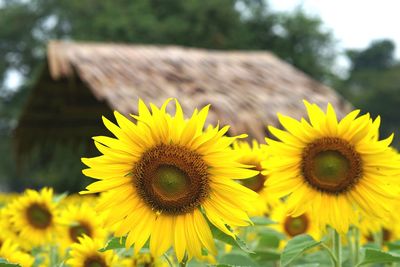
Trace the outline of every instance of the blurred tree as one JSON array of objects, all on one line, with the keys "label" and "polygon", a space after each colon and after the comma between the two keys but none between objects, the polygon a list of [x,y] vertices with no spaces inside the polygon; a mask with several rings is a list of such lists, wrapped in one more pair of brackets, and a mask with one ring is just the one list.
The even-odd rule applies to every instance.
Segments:
[{"label": "blurred tree", "polygon": [[390,40],[380,40],[376,41],[373,41],[369,47],[364,50],[359,51],[357,50],[347,50],[346,53],[351,62],[351,72],[355,72],[365,70],[383,70],[392,67],[395,61],[394,58],[395,44]]},{"label": "blurred tree", "polygon": [[[68,39],[84,41],[159,44],[173,44],[214,49],[250,49],[269,50],[319,80],[327,81],[332,74],[331,69],[333,58],[333,39],[330,33],[323,29],[321,20],[309,16],[299,9],[292,14],[271,12],[265,0],[171,0],[167,1],[157,0],[110,0],[106,1],[84,0],[2,0],[0,4],[0,73],[0,130],[3,137],[0,141],[0,153],[11,150],[10,133],[20,110],[18,103],[22,103],[30,82],[34,82],[34,70],[42,61],[45,55],[45,45],[51,39]],[[6,77],[11,70],[20,74],[24,85],[17,94],[7,89]],[[40,171],[37,167],[37,163],[33,161],[31,170],[26,170],[26,176],[37,177],[33,172],[41,174],[54,173],[55,168],[49,166]],[[6,164],[0,171],[5,174],[0,176],[15,176],[11,164]],[[64,176],[72,176],[67,172],[60,171],[58,175],[60,180]],[[72,182],[68,186],[76,188],[76,184]],[[70,171],[78,173],[79,167]],[[66,157],[72,153],[64,153]]]},{"label": "blurred tree", "polygon": [[333,75],[332,68],[335,58],[334,40],[331,32],[323,28],[323,23],[319,18],[307,15],[301,8],[297,8],[293,13],[268,13],[267,7],[261,7],[264,5],[262,1],[257,8],[254,3],[251,6],[252,15],[248,16],[244,21],[247,31],[251,33],[245,48],[252,49],[270,50],[280,57],[316,79],[329,84]]},{"label": "blurred tree", "polygon": [[398,148],[400,144],[398,136],[400,125],[400,117],[396,111],[400,105],[400,64],[395,62],[394,54],[395,46],[393,42],[389,40],[379,40],[371,43],[369,47],[363,50],[349,50],[347,54],[351,63],[351,69],[348,79],[344,80],[339,88],[342,94],[353,103],[356,107],[369,112],[374,116],[382,116],[382,135],[387,136],[393,132],[397,132],[397,137],[394,143]]},{"label": "blurred tree", "polygon": [[323,29],[321,20],[306,14],[299,8],[293,13],[272,13],[264,0],[222,0],[218,1],[182,0],[134,0],[97,1],[87,0],[6,0],[0,7],[0,25],[8,25],[0,29],[0,55],[2,59],[0,66],[0,80],[4,88],[4,75],[11,69],[16,70],[26,78],[31,77],[31,71],[45,55],[45,45],[49,39],[67,39],[91,41],[160,44],[173,44],[218,49],[265,49],[270,50],[320,81],[330,75],[333,56],[333,38],[330,32]]}]

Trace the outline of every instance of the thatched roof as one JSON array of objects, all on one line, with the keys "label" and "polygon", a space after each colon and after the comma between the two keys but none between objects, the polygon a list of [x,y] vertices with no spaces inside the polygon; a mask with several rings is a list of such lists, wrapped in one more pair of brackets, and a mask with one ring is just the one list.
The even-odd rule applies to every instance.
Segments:
[{"label": "thatched roof", "polygon": [[258,139],[263,139],[266,124],[276,124],[276,112],[299,117],[305,115],[302,98],[325,106],[328,101],[336,107],[340,115],[349,110],[350,106],[333,90],[312,79],[300,71],[268,52],[214,51],[173,46],[160,46],[56,42],[50,42],[48,49],[48,60],[51,77],[55,80],[76,75],[86,84],[97,99],[106,101],[110,107],[123,113],[136,113],[138,97],[142,98],[146,102],[160,104],[168,97],[177,97],[187,112],[191,112],[196,107],[201,107],[209,103],[212,105],[210,123],[215,123],[218,119],[223,124],[232,124],[231,134],[247,133]]},{"label": "thatched roof", "polygon": [[89,140],[90,135],[100,134],[102,128],[100,120],[101,115],[111,116],[111,108],[125,114],[136,113],[138,98],[159,105],[170,97],[178,98],[187,114],[208,104],[212,104],[208,123],[231,124],[230,134],[248,133],[251,137],[261,141],[265,137],[267,124],[277,125],[276,112],[300,118],[306,114],[302,102],[303,98],[324,106],[328,101],[334,105],[340,117],[350,109],[350,105],[331,89],[312,79],[300,71],[268,52],[217,51],[169,46],[131,45],[62,42],[54,41],[49,43],[46,68],[36,84],[20,119],[16,132],[17,148],[26,149],[41,140],[48,143],[51,138],[67,139],[73,136],[81,140]]}]

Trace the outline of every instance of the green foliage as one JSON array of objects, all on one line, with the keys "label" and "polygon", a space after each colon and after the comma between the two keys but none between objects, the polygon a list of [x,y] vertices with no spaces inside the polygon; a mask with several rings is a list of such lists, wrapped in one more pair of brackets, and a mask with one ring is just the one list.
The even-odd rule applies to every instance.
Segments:
[{"label": "green foliage", "polygon": [[215,239],[220,241],[226,244],[228,244],[234,247],[238,248],[243,251],[247,253],[254,253],[243,240],[238,237],[234,238],[231,236],[226,234],[219,229],[215,226],[214,225],[209,223],[209,226],[211,230],[212,234]]},{"label": "green foliage", "polygon": [[299,235],[288,241],[288,242],[282,253],[280,261],[281,266],[283,267],[288,266],[298,257],[306,251],[311,249],[321,244],[321,241],[315,241],[314,239],[307,235]]},{"label": "green foliage", "polygon": [[[298,235],[289,240],[281,253],[279,249],[279,242],[286,238],[284,235],[269,228],[258,226],[251,229],[251,234],[256,234],[257,238],[250,241],[248,240],[247,231],[241,231],[240,235],[242,239],[237,238],[238,243],[231,237],[219,231],[216,231],[216,227],[209,223],[211,229],[215,240],[219,243],[233,245],[232,249],[227,251],[224,246],[217,246],[219,251],[216,259],[219,264],[211,266],[223,266],[227,267],[238,266],[258,267],[265,266],[277,266],[278,262],[280,267],[291,266],[299,267],[330,266],[339,266],[334,264],[336,257],[333,252],[332,244],[332,240],[326,237],[318,242],[308,235]],[[350,263],[350,257],[354,262],[356,250],[350,254],[350,250],[354,250],[354,241],[346,241],[351,243],[346,246],[339,246],[342,256],[342,262],[340,266],[360,266],[375,264],[370,266],[387,266],[383,264],[400,262],[399,246],[398,241],[388,244],[390,251],[383,251],[380,247],[372,248],[367,244],[358,252],[361,256],[358,262],[354,263]],[[103,248],[98,251],[115,250],[121,254],[132,255],[130,249],[126,250],[125,247],[126,237],[112,237]],[[186,265],[191,267],[205,266],[204,262],[193,259]],[[141,251],[144,253],[149,253],[148,242]],[[255,247],[254,251],[249,249],[249,247]],[[247,240],[246,243],[242,240]]]},{"label": "green foliage", "polygon": [[20,267],[20,265],[18,264],[9,263],[8,261],[2,258],[0,258],[0,267]]},{"label": "green foliage", "polygon": [[261,226],[266,225],[275,224],[277,223],[273,221],[269,218],[264,216],[262,217],[263,216],[260,216],[256,217],[251,217],[251,220],[254,225],[259,225]]},{"label": "green foliage", "polygon": [[233,266],[252,266],[250,267],[257,266],[261,266],[259,265],[247,255],[245,255],[237,253],[228,253],[230,254],[226,254],[221,257],[218,262],[222,264],[222,265]]},{"label": "green foliage", "polygon": [[[251,16],[246,22],[249,31],[255,31],[250,37],[249,46],[252,49],[264,49],[272,51],[280,57],[287,61],[306,73],[319,80],[328,82],[332,74],[331,65],[332,67],[335,57],[335,52],[332,32],[322,29],[323,22],[317,17],[313,17],[306,14],[302,9],[298,8],[294,13],[282,13],[258,15]],[[254,12],[260,12],[257,8]]]},{"label": "green foliage", "polygon": [[104,248],[103,248],[98,251],[103,252],[109,250],[117,249],[121,249],[125,248],[126,237],[112,237],[107,243]]},{"label": "green foliage", "polygon": [[364,250],[364,256],[361,261],[361,262],[356,265],[357,266],[362,266],[367,264],[378,263],[387,263],[400,262],[400,254],[395,254],[395,253],[380,251],[382,250],[368,248]]},{"label": "green foliage", "polygon": [[[339,86],[340,92],[356,106],[365,112],[369,112],[375,117],[379,115],[382,117],[382,137],[386,137],[395,132],[399,133],[400,119],[396,111],[400,105],[400,64],[395,63],[394,54],[394,45],[391,41],[384,40],[373,42],[369,47],[361,51],[350,51],[348,54],[351,61],[351,71],[349,77]],[[399,148],[399,139],[393,143]]]},{"label": "green foliage", "polygon": [[355,50],[348,50],[346,53],[352,63],[352,71],[367,70],[380,70],[388,68],[392,66],[394,62],[394,54],[395,46],[393,42],[389,40],[381,40],[377,41],[373,41],[367,49],[361,51]]},{"label": "green foliage", "polygon": [[0,67],[0,73],[4,74],[7,69],[14,68],[29,78],[34,65],[44,57],[46,42],[50,39],[69,39],[89,41],[158,44],[173,44],[218,49],[266,49],[272,51],[319,80],[331,72],[333,38],[330,33],[322,29],[322,22],[319,18],[308,16],[301,8],[292,13],[272,13],[265,2],[256,0],[223,0],[219,1],[179,0],[164,1],[158,0],[138,0],[134,1],[120,0],[113,1],[65,0],[38,0],[30,1],[8,0],[0,10],[0,24],[10,26],[0,29],[0,55],[6,59]]}]

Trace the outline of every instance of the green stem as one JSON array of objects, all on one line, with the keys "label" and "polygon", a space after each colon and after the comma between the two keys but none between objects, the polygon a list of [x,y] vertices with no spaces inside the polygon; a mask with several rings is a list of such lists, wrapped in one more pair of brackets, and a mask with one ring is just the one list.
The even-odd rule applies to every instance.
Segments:
[{"label": "green stem", "polygon": [[375,244],[380,248],[382,247],[383,243],[383,231],[381,230],[379,231],[374,233],[373,236]]},{"label": "green stem", "polygon": [[341,261],[342,263],[342,259],[341,242],[341,238],[338,232],[334,229],[332,229],[333,252],[336,258],[335,267],[340,267],[342,266]]},{"label": "green stem", "polygon": [[351,227],[347,234],[348,245],[349,257],[350,262],[350,266],[355,266],[355,253],[356,255],[355,246],[355,241],[353,233],[353,229],[355,228]]},{"label": "green stem", "polygon": [[179,263],[179,266],[182,267],[186,267],[188,258],[187,253],[185,253],[185,255],[182,261],[182,262]]},{"label": "green stem", "polygon": [[326,250],[331,258],[332,261],[335,266],[336,264],[336,262],[337,260],[331,249],[324,243],[319,244]]},{"label": "green stem", "polygon": [[58,254],[57,247],[53,244],[55,244],[54,239],[55,239],[54,235],[52,235],[50,244],[49,245],[49,261],[50,265],[48,266],[56,266],[58,263]]},{"label": "green stem", "polygon": [[52,243],[49,247],[49,253],[50,255],[49,254],[50,265],[48,266],[56,266],[57,264],[57,252],[55,247]]},{"label": "green stem", "polygon": [[173,267],[173,265],[168,256],[165,252],[163,255],[167,262],[169,266],[169,267]]},{"label": "green stem", "polygon": [[357,264],[359,263],[360,245],[360,232],[357,226],[353,228],[354,236],[354,245],[355,249],[354,256],[354,260],[355,264]]}]

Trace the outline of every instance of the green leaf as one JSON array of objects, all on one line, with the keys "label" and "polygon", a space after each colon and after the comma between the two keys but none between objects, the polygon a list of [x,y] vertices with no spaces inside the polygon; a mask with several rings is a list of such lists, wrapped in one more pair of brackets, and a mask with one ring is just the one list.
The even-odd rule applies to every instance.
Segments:
[{"label": "green leaf", "polygon": [[363,248],[368,248],[373,249],[380,250],[380,245],[379,245],[375,243],[369,242],[371,243],[368,243],[364,245],[363,244]]},{"label": "green leaf", "polygon": [[395,250],[400,250],[400,241],[397,241],[393,242],[389,242],[386,244],[388,248],[390,251]]},{"label": "green leaf", "polygon": [[318,263],[308,263],[304,264],[295,265],[292,267],[317,267],[321,265]]},{"label": "green leaf", "polygon": [[257,262],[261,264],[264,263],[271,261],[277,261],[279,260],[281,255],[280,252],[274,249],[271,249],[266,248],[262,249],[259,249],[255,250],[255,254],[250,254],[250,257]]},{"label": "green leaf", "polygon": [[258,225],[263,226],[267,225],[276,224],[276,222],[264,216],[259,216],[255,217],[252,217],[250,218],[254,225]]},{"label": "green leaf", "polygon": [[245,242],[238,237],[237,236],[235,240],[233,237],[226,234],[217,228],[217,227],[210,223],[209,225],[212,233],[213,237],[218,240],[225,243],[241,249],[243,251],[247,253],[254,253],[247,245]]},{"label": "green leaf", "polygon": [[[317,263],[321,266],[331,266],[332,264],[332,260],[328,252],[324,249],[325,250],[319,250],[311,253],[307,253],[307,254],[302,256],[301,259],[301,260],[305,262],[302,264],[312,264]],[[343,250],[343,252],[342,256],[345,252],[345,250]]]},{"label": "green leaf", "polygon": [[11,263],[9,262],[5,259],[4,258],[0,258],[0,267],[20,267],[20,265],[18,264]]},{"label": "green leaf", "polygon": [[280,262],[282,267],[283,267],[287,266],[303,253],[308,250],[319,245],[322,241],[315,241],[311,236],[307,235],[298,235],[292,239],[288,241],[288,242],[282,253]]},{"label": "green leaf", "polygon": [[99,250],[99,252],[103,252],[108,250],[117,249],[125,248],[126,237],[125,236],[123,237],[112,237],[107,243],[105,247]]},{"label": "green leaf", "polygon": [[400,262],[400,254],[395,253],[391,252],[385,252],[380,250],[368,248],[364,250],[364,256],[362,260],[357,266],[361,266],[366,264],[377,263],[383,263]]},{"label": "green leaf", "polygon": [[278,232],[272,229],[266,228],[266,230],[259,233],[260,237],[260,238],[257,245],[257,249],[272,248],[278,248],[281,240],[285,239],[285,236]]},{"label": "green leaf", "polygon": [[255,261],[248,256],[246,255],[238,254],[234,253],[230,253],[223,256],[219,259],[219,262],[222,264],[227,264],[233,266],[245,266],[252,267],[259,266]]}]

